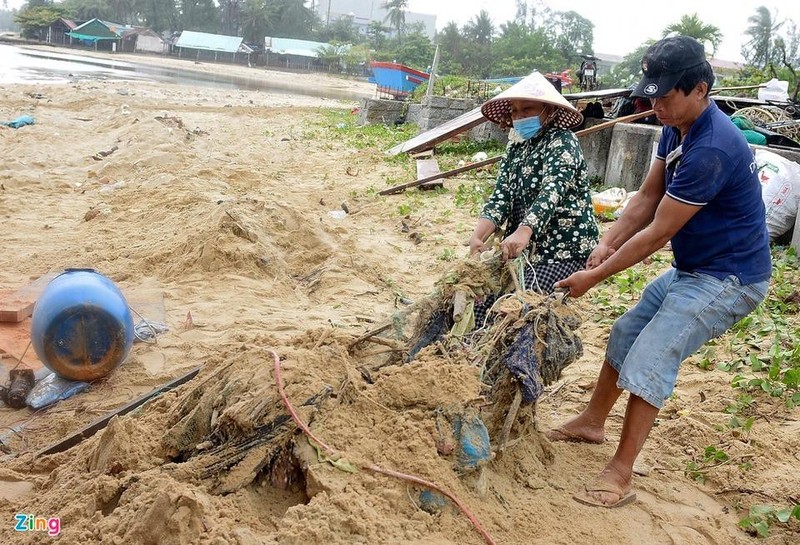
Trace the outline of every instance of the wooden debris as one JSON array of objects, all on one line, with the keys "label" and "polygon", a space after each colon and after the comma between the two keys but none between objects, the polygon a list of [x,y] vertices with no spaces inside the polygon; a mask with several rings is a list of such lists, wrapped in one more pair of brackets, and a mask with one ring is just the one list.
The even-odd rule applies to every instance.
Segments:
[{"label": "wooden debris", "polygon": [[173,389],[182,384],[186,383],[197,375],[202,367],[198,367],[185,374],[163,385],[117,409],[90,424],[77,432],[54,444],[47,447],[36,454],[37,458],[43,456],[65,451],[71,448],[105,428],[114,416],[120,416],[131,412],[156,396]]},{"label": "wooden debris", "polygon": [[[416,160],[417,176],[417,180],[428,178],[436,175],[441,172],[438,162],[435,158],[419,158]],[[432,182],[420,185],[420,189],[433,189],[444,186],[441,182]]]},{"label": "wooden debris", "polygon": [[[379,195],[386,195],[400,193],[406,189],[426,184],[438,179],[451,177],[464,172],[493,164],[501,160],[503,156],[495,156],[488,159],[429,176],[429,177],[388,188],[379,192]],[[630,115],[608,121],[580,131],[576,132],[576,136],[581,137],[586,136],[613,126],[618,123],[631,122],[648,116],[653,114],[653,109],[648,111]]]},{"label": "wooden debris", "polygon": [[0,322],[20,322],[31,316],[37,299],[47,285],[58,273],[52,272],[46,274],[24,287],[4,297],[0,298]]}]

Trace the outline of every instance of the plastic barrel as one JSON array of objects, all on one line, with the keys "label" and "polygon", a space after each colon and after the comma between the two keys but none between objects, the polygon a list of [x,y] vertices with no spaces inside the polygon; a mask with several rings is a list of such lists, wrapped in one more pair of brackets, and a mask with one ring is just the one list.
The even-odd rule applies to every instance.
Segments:
[{"label": "plastic barrel", "polygon": [[68,269],[50,282],[37,300],[32,317],[31,340],[38,358],[55,373],[70,380],[91,381],[105,376],[126,359],[133,342],[133,319],[126,300],[121,292],[111,280],[91,269]]}]

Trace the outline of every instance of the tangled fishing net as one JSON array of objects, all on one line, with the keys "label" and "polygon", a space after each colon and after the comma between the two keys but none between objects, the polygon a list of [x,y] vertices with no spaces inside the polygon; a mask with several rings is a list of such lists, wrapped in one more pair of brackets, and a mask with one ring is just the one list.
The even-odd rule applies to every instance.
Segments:
[{"label": "tangled fishing net", "polygon": [[794,106],[790,106],[783,108],[776,106],[766,105],[764,106],[756,106],[739,109],[732,115],[732,119],[741,118],[747,120],[753,125],[767,129],[800,143],[800,119],[797,119],[798,112]]},{"label": "tangled fishing net", "polygon": [[[563,369],[582,355],[583,347],[576,331],[581,321],[576,311],[564,303],[565,299],[557,295],[547,295],[520,289],[524,286],[525,262],[521,259],[505,264],[495,256],[483,261],[468,260],[459,264],[439,281],[436,292],[426,302],[420,312],[409,346],[408,358],[437,357],[467,363],[480,369],[481,382],[487,386],[491,409],[483,412],[491,435],[500,435],[501,446],[507,440],[520,406],[533,406],[545,387],[558,380]],[[487,298],[493,302],[485,324],[475,324],[475,306]]]}]

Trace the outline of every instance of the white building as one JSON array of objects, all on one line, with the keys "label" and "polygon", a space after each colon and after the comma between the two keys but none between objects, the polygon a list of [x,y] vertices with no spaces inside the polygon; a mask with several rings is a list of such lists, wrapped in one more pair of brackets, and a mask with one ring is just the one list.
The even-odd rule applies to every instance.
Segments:
[{"label": "white building", "polygon": [[[342,17],[352,17],[354,24],[361,32],[365,32],[370,22],[377,21],[385,25],[390,26],[386,19],[389,12],[382,7],[386,0],[312,0],[312,7],[324,24],[328,24]],[[425,32],[429,38],[434,39],[437,19],[435,15],[406,11],[405,20],[407,25],[418,22],[424,23]]]}]

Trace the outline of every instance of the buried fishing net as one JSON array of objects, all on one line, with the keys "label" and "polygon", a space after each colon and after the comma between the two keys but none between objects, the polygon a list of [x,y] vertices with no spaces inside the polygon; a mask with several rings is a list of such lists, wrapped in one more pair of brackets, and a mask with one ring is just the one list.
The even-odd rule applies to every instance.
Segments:
[{"label": "buried fishing net", "polygon": [[[520,289],[524,286],[525,262],[521,259],[505,264],[496,256],[485,261],[469,260],[459,264],[439,281],[436,292],[426,302],[420,311],[409,346],[408,360],[434,356],[467,363],[480,369],[481,382],[488,388],[489,410],[482,411],[491,435],[498,437],[501,448],[506,442],[520,407],[531,407],[529,420],[533,421],[533,408],[546,386],[558,380],[563,370],[583,354],[582,343],[576,332],[581,322],[578,312],[566,304],[566,299],[558,294],[547,295]],[[475,324],[476,303],[488,297],[497,299],[488,311],[488,318],[484,324]]]}]

